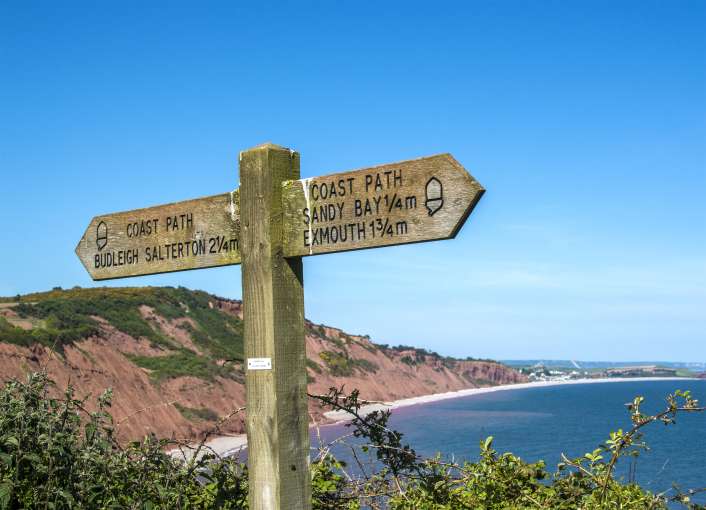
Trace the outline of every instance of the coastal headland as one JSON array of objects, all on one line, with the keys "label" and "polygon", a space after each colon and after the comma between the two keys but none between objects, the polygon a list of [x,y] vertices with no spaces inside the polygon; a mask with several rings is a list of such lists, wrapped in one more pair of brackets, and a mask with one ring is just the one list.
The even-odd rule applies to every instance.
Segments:
[{"label": "coastal headland", "polygon": [[[234,410],[245,406],[242,303],[186,288],[101,288],[60,290],[5,298],[0,301],[0,380],[23,379],[32,371],[45,370],[56,383],[58,393],[70,383],[89,408],[107,387],[113,390],[112,412],[117,424],[120,441],[138,440],[148,434],[197,441]],[[429,350],[408,346],[392,346],[376,343],[366,335],[347,333],[337,328],[306,321],[306,334],[308,390],[310,394],[324,394],[332,387],[360,390],[361,398],[373,401],[393,401],[423,395],[527,381],[527,377],[514,369],[492,360],[460,359],[443,356]],[[243,434],[245,409],[218,426],[221,434]],[[325,421],[322,408],[312,401],[308,410],[313,420]]]}]

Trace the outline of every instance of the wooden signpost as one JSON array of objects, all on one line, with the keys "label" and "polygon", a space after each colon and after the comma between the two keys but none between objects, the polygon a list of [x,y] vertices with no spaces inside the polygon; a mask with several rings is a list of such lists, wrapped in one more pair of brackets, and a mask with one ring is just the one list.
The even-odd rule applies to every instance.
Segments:
[{"label": "wooden signpost", "polygon": [[249,505],[252,510],[298,510],[311,508],[302,260],[304,256],[425,241],[454,238],[485,190],[449,153],[310,179],[299,179],[299,153],[270,143],[240,153],[241,189],[220,195],[97,217],[93,218],[75,251],[93,279],[101,280],[242,263],[243,307],[246,366],[247,429],[249,456]]}]

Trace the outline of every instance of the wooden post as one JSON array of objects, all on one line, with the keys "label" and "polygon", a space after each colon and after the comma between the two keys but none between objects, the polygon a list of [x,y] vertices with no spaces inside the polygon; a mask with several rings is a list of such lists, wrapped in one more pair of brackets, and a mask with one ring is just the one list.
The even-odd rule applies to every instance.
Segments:
[{"label": "wooden post", "polygon": [[246,393],[249,470],[249,503],[251,510],[298,510],[311,508],[311,488],[309,466],[309,435],[308,430],[306,358],[304,324],[303,271],[301,257],[283,258],[283,239],[282,182],[299,178],[299,153],[271,144],[265,144],[241,153],[240,166],[241,245],[245,352],[246,360]]}]

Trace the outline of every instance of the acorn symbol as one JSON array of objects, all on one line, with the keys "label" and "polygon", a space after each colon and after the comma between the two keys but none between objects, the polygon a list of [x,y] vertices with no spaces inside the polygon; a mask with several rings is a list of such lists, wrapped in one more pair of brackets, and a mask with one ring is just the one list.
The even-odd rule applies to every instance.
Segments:
[{"label": "acorn symbol", "polygon": [[425,205],[429,212],[429,216],[433,216],[436,212],[442,208],[443,204],[443,192],[442,183],[434,177],[429,179],[426,185],[426,198]]},{"label": "acorn symbol", "polygon": [[106,223],[102,221],[97,225],[96,234],[96,244],[99,251],[103,249],[107,245],[108,239],[108,232]]}]

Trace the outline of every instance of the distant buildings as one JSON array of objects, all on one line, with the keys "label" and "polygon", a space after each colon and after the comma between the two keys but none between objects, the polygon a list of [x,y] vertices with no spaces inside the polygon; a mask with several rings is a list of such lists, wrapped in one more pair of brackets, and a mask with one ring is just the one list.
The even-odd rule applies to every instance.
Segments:
[{"label": "distant buildings", "polygon": [[582,379],[592,377],[587,371],[581,371],[573,369],[557,369],[555,368],[549,369],[540,363],[538,363],[530,367],[524,367],[520,369],[521,372],[528,376],[529,381],[562,381],[576,379]]},{"label": "distant buildings", "polygon": [[529,381],[562,381],[576,379],[615,378],[640,377],[674,377],[679,375],[676,368],[667,368],[654,365],[638,365],[621,367],[609,368],[602,370],[592,369],[594,370],[576,369],[573,367],[562,368],[556,367],[548,368],[540,362],[531,366],[522,367],[519,370],[528,377]]},{"label": "distant buildings", "polygon": [[653,365],[648,365],[646,366],[634,366],[611,368],[606,369],[604,373],[605,377],[672,377],[677,376],[677,369],[660,367]]}]

